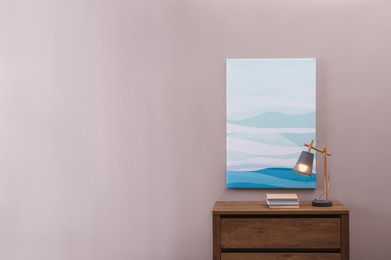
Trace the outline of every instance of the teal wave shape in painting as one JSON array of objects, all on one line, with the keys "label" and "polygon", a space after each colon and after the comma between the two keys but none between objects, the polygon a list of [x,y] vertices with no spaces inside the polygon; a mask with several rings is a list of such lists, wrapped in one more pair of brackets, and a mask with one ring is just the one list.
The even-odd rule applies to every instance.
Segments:
[{"label": "teal wave shape in painting", "polygon": [[302,107],[284,106],[278,106],[276,107],[264,107],[256,109],[251,111],[247,111],[233,114],[229,114],[228,117],[232,120],[242,120],[266,113],[273,112],[292,115],[299,114],[311,113],[314,109],[300,108]]},{"label": "teal wave shape in painting", "polygon": [[[297,144],[284,136],[278,133],[273,134],[269,134],[255,133],[257,134],[251,133],[236,133],[232,135],[230,135],[230,137],[235,138],[247,140],[270,145],[283,146],[297,146]],[[303,139],[303,140],[307,140],[308,139]],[[300,146],[302,145],[304,144],[300,144]]]},{"label": "teal wave shape in painting", "polygon": [[237,151],[227,150],[227,160],[230,161],[238,161],[251,158],[256,158],[257,156],[258,155],[250,154],[246,153]]},{"label": "teal wave shape in painting", "polygon": [[249,189],[254,188],[276,189],[281,188],[281,187],[273,185],[262,184],[262,186],[259,186],[261,185],[254,183],[238,182],[236,183],[227,183],[227,188],[247,188]]},{"label": "teal wave shape in painting", "polygon": [[301,151],[296,153],[292,153],[284,155],[253,155],[245,153],[228,150],[227,153],[227,161],[234,161],[243,160],[251,158],[260,158],[260,159],[264,158],[283,159],[295,159],[297,160],[301,154]]},{"label": "teal wave shape in painting", "polygon": [[230,188],[301,188],[312,189],[316,188],[316,174],[314,174],[310,177],[298,174],[294,172],[292,168],[269,168],[255,171],[227,171],[227,187]]},{"label": "teal wave shape in painting", "polygon": [[305,143],[303,142],[308,142],[308,140],[316,139],[316,134],[314,133],[280,133],[280,135],[281,135],[288,139],[292,142],[296,144],[297,146],[301,146]]},{"label": "teal wave shape in painting", "polygon": [[309,182],[315,180],[316,180],[316,176],[312,175],[311,177],[300,174],[297,173],[293,171],[293,168],[267,168],[260,170],[254,171],[252,172],[257,173],[271,176],[290,180],[297,181]]},{"label": "teal wave shape in painting", "polygon": [[227,122],[233,124],[252,127],[265,128],[315,128],[316,124],[316,113],[314,112],[297,115],[291,115],[280,113],[271,112],[260,115],[255,116],[247,119],[241,120],[233,120],[227,119]]}]

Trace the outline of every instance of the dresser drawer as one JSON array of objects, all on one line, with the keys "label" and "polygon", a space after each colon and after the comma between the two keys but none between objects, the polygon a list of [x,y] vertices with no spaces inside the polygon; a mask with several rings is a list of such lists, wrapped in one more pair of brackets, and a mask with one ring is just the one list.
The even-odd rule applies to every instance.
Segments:
[{"label": "dresser drawer", "polygon": [[221,260],[312,260],[316,259],[317,260],[341,260],[341,254],[337,253],[221,253]]},{"label": "dresser drawer", "polygon": [[221,248],[240,248],[244,249],[249,248],[259,248],[266,249],[277,248],[281,249],[285,248],[308,249],[339,249],[341,246],[341,227],[340,218],[334,217],[296,217],[260,217],[236,218],[232,217],[226,218],[221,218]]}]

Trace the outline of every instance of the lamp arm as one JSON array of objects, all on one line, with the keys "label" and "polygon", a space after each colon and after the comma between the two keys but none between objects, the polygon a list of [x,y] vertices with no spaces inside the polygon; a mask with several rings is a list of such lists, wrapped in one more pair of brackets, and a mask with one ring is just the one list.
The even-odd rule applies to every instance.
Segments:
[{"label": "lamp arm", "polygon": [[327,154],[328,156],[332,156],[332,154],[328,152],[327,151],[325,146],[323,149],[321,149],[315,146],[313,146],[314,140],[311,140],[310,144],[308,144],[304,143],[304,146],[309,147],[308,150],[309,153],[311,150],[312,149],[319,152]]},{"label": "lamp arm", "polygon": [[314,140],[312,139],[310,143],[311,144],[303,144],[308,147],[308,152],[310,152],[313,147]]},{"label": "lamp arm", "polygon": [[309,144],[304,143],[304,146],[308,147],[308,152],[312,151],[310,150],[312,149],[318,152],[323,153],[324,159],[324,187],[325,197],[325,201],[328,201],[328,163],[327,158],[328,156],[332,156],[332,154],[327,151],[327,147],[325,146],[321,149],[315,146],[313,146],[314,141],[313,138]]},{"label": "lamp arm", "polygon": [[[328,170],[328,164],[327,157],[328,155],[326,146],[325,145],[323,154],[324,156],[324,186],[325,196],[325,200],[328,201]],[[330,155],[331,157],[331,154]]]}]

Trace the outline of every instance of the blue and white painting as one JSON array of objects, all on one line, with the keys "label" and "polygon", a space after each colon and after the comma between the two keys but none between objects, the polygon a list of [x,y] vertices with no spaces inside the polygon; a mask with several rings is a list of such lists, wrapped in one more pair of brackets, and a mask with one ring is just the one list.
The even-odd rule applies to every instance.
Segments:
[{"label": "blue and white painting", "polygon": [[226,65],[227,73],[227,164],[226,183],[228,188],[316,188],[316,163],[314,163],[314,171],[311,177],[298,174],[293,172],[293,168],[302,151],[305,150],[304,143],[316,138],[316,59],[310,58],[301,59],[227,59]]}]

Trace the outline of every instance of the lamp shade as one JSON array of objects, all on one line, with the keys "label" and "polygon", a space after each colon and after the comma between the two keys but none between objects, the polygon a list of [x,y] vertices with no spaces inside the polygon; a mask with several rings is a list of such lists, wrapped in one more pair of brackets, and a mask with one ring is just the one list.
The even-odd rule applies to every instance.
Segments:
[{"label": "lamp shade", "polygon": [[293,170],[298,173],[303,174],[308,176],[312,176],[312,172],[313,164],[314,154],[311,153],[306,151],[303,151],[300,156]]}]

